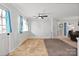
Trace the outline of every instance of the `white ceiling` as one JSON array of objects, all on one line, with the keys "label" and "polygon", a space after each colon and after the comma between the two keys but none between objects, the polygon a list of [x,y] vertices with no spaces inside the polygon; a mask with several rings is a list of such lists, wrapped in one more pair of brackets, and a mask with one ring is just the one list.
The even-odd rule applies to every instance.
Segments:
[{"label": "white ceiling", "polygon": [[79,4],[64,4],[63,2],[63,4],[49,3],[13,3],[12,5],[21,11],[25,16],[29,17],[38,15],[38,13],[43,12],[45,12],[51,14],[53,16],[59,17],[62,16],[62,17],[65,16],[79,16]]}]

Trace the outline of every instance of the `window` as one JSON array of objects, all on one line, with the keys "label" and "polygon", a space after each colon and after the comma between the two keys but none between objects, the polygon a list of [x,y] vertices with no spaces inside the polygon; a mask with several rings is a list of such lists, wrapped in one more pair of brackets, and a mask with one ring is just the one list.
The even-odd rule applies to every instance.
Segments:
[{"label": "window", "polygon": [[10,16],[10,12],[5,10],[0,9],[0,34],[3,33],[10,33],[11,31],[11,27]]},{"label": "window", "polygon": [[28,23],[26,19],[22,16],[19,16],[18,21],[19,26],[18,24],[19,28],[19,32],[21,33],[27,31],[28,31]]},{"label": "window", "polygon": [[23,18],[23,30],[21,31],[25,32],[23,31],[28,31],[28,25],[27,20]]}]

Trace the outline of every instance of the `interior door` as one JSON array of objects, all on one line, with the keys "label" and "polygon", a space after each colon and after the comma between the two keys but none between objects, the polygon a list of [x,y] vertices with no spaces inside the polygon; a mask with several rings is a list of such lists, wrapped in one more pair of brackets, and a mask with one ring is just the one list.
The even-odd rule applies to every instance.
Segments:
[{"label": "interior door", "polygon": [[63,30],[64,26],[63,28],[63,22],[57,22],[57,36],[63,36],[64,34],[64,28]]},{"label": "interior door", "polygon": [[0,56],[8,55],[9,49],[9,36],[5,33],[1,34],[0,35]]}]

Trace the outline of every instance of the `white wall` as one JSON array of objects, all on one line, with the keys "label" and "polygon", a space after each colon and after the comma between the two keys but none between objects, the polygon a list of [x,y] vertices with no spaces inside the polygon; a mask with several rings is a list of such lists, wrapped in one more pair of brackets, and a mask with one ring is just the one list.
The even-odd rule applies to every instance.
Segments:
[{"label": "white wall", "polygon": [[34,37],[47,38],[51,38],[51,20],[54,20],[49,17],[48,17],[44,19],[38,18],[37,19],[33,18],[31,20],[31,31],[35,36]]},{"label": "white wall", "polygon": [[[1,7],[4,9],[7,9],[10,10],[11,13],[11,26],[12,26],[12,33],[11,32],[9,38],[8,38],[7,34],[4,35],[4,34],[0,34],[0,48],[2,49],[0,50],[0,55],[7,55],[7,54],[10,51],[14,50],[21,43],[22,40],[27,38],[26,37],[28,37],[29,36],[29,32],[25,32],[21,34],[20,33],[18,33],[18,15],[20,15],[22,13],[18,11],[17,9],[12,6],[11,6],[7,4],[0,4]],[[8,45],[4,44],[7,43]],[[6,50],[8,48],[8,50]],[[9,43],[9,44],[8,43]],[[6,45],[6,46],[5,45]],[[9,45],[9,46],[8,46]],[[4,46],[4,47],[3,46]],[[7,51],[8,51],[8,52]]]}]

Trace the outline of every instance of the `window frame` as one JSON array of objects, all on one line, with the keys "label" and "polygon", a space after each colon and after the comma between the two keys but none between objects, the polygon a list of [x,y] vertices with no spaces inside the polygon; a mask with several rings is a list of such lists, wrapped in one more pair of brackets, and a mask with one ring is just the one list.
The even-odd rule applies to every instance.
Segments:
[{"label": "window frame", "polygon": [[19,18],[18,22],[18,26],[20,34],[21,33],[29,31],[29,27],[27,19],[26,20],[26,28],[27,26],[26,31],[23,26],[24,26],[24,24],[25,18],[23,16],[19,15],[18,18],[19,16],[18,20]]}]

